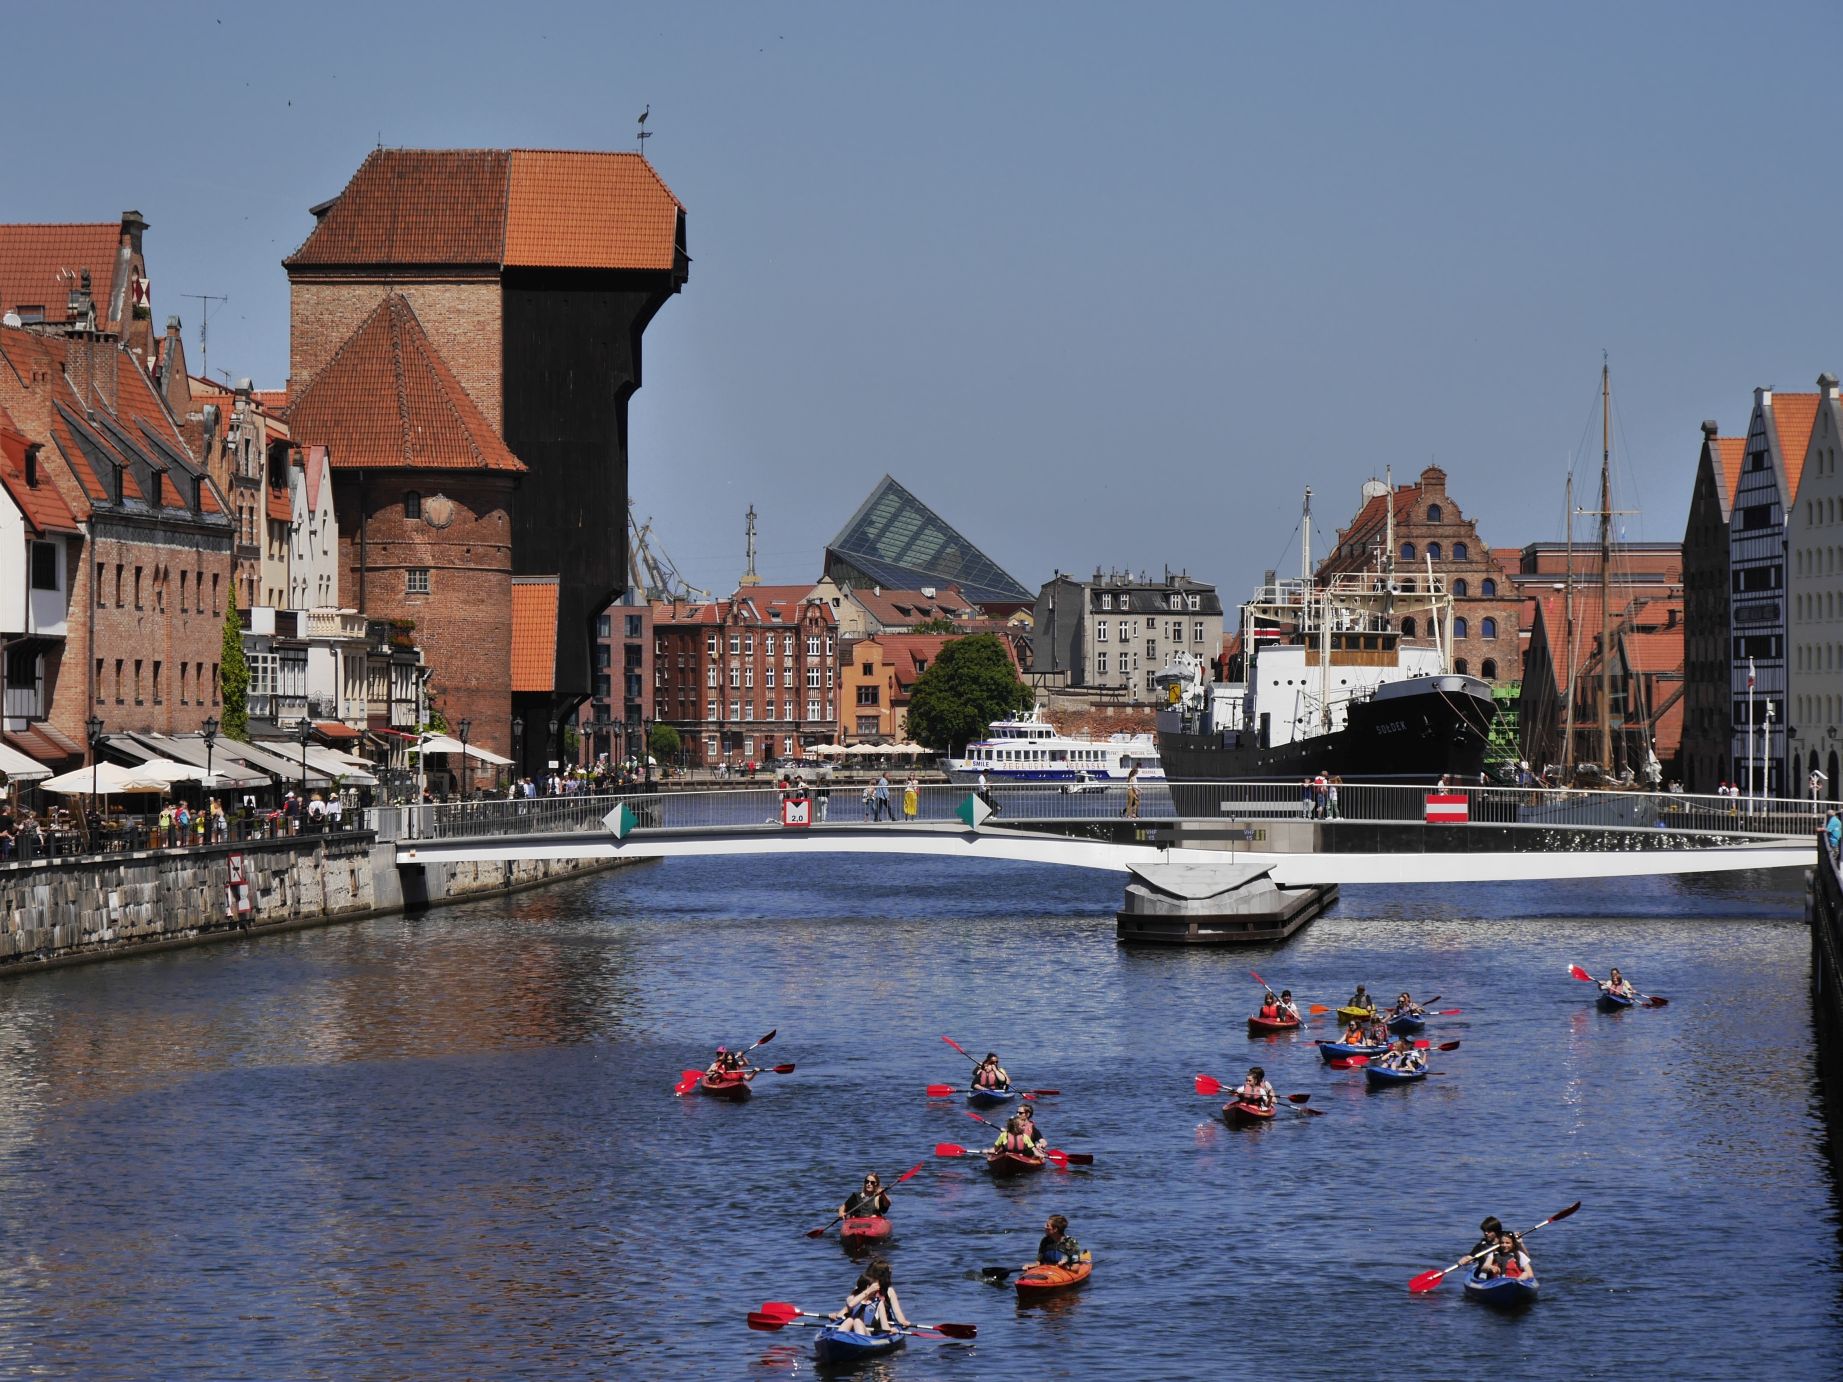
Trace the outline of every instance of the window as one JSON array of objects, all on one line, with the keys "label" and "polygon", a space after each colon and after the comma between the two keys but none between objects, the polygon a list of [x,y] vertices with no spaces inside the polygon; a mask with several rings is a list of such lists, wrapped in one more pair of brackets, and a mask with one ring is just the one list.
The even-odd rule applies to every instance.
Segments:
[{"label": "window", "polygon": [[1121,643],[1126,643],[1130,641],[1131,635],[1131,622],[1127,620],[1121,620],[1118,624],[1118,638]]},{"label": "window", "polygon": [[405,520],[419,520],[422,516],[421,496],[418,491],[405,491],[403,503]]},{"label": "window", "polygon": [[1469,559],[1469,550],[1466,542],[1454,542],[1452,550],[1452,558],[1456,561],[1464,561]]},{"label": "window", "polygon": [[733,655],[740,654],[740,635],[732,632],[729,636],[729,652]]},{"label": "window", "polygon": [[1494,681],[1498,675],[1495,659],[1485,659],[1481,666],[1481,675],[1485,680]]},{"label": "window", "polygon": [[1169,597],[1168,602],[1168,607],[1173,610],[1181,610],[1183,607],[1183,599],[1180,593],[1173,592]]},{"label": "window", "polygon": [[194,573],[194,596],[196,604],[195,612],[204,613],[204,572],[197,569]]},{"label": "window", "polygon": [[880,705],[880,688],[876,686],[859,686],[856,692],[856,703],[860,706],[875,706]]},{"label": "window", "polygon": [[144,703],[142,691],[143,683],[143,659],[136,658],[133,664],[133,678],[134,702],[138,705]]},{"label": "window", "polygon": [[790,632],[783,635],[783,653],[785,657],[793,657],[795,650],[795,635]]},{"label": "window", "polygon": [[1111,610],[1113,606],[1113,596],[1109,593],[1102,593],[1099,598],[1099,608],[1103,610]]},{"label": "window", "polygon": [[152,664],[152,699],[154,704],[158,705],[163,703],[162,686],[162,674],[163,664],[161,660],[154,660]]},{"label": "window", "polygon": [[715,720],[719,713],[719,701],[715,698],[711,698],[707,700],[706,719]]},{"label": "window", "polygon": [[1468,664],[1467,660],[1463,658],[1455,659],[1454,665],[1456,673],[1463,675],[1468,675]]},{"label": "window", "polygon": [[755,717],[754,712],[755,708],[753,700],[744,701],[742,708],[743,712],[743,719],[746,721],[753,721]]},{"label": "window", "polygon": [[1469,591],[1468,583],[1465,578],[1458,578],[1453,582],[1452,589],[1452,593],[1457,597],[1464,597],[1468,595]]},{"label": "window", "polygon": [[820,701],[816,698],[808,698],[806,705],[806,719],[817,721],[820,717]]},{"label": "window", "polygon": [[728,717],[732,720],[737,720],[740,716],[740,702],[738,698],[731,698],[728,703]]},{"label": "window", "polygon": [[1187,596],[1187,606],[1190,611],[1200,611],[1201,607],[1201,598],[1199,594],[1191,594]]},{"label": "window", "polygon": [[1404,618],[1401,622],[1401,635],[1405,638],[1412,638],[1416,636],[1417,627],[1415,619],[1411,616]]},{"label": "window", "polygon": [[1486,578],[1481,581],[1481,596],[1486,597],[1494,597],[1497,592],[1495,580],[1490,578]]},{"label": "window", "polygon": [[123,682],[124,660],[118,657],[114,662],[114,700],[117,705],[123,704]]},{"label": "window", "polygon": [[1426,552],[1428,559],[1437,561],[1442,559],[1442,552],[1441,545],[1437,542],[1431,542],[1427,545]]},{"label": "window", "polygon": [[1108,671],[1109,655],[1105,650],[1096,654],[1096,670],[1098,675],[1106,675]]},{"label": "window", "polygon": [[220,664],[213,662],[211,666],[211,702],[215,707],[220,701]]},{"label": "window", "polygon": [[1468,636],[1468,629],[1467,620],[1463,617],[1458,617],[1453,620],[1452,627],[1452,635],[1454,639],[1460,639]]},{"label": "window", "polygon": [[808,667],[806,673],[806,684],[809,689],[818,689],[820,685],[820,668],[816,665]]},{"label": "window", "polygon": [[743,650],[752,657],[755,645],[754,640],[754,634],[751,632],[744,635],[743,640]]},{"label": "window", "polygon": [[105,607],[105,564],[98,562],[96,565],[94,587],[95,585],[96,605],[99,608]]},{"label": "window", "polygon": [[1427,521],[1431,523],[1438,523],[1442,521],[1442,509],[1440,505],[1436,504],[1429,504],[1427,511]]},{"label": "window", "polygon": [[754,667],[752,663],[745,667],[745,672],[744,687],[752,690],[754,686]]},{"label": "window", "polygon": [[776,686],[776,668],[771,664],[765,667],[764,676],[764,687],[772,691]]},{"label": "window", "polygon": [[635,614],[629,614],[624,617],[624,624],[625,638],[636,639],[643,637],[643,625],[642,616]]},{"label": "window", "polygon": [[1480,637],[1493,640],[1498,634],[1497,621],[1492,617],[1486,617],[1481,620]]},{"label": "window", "polygon": [[1416,554],[1413,542],[1402,542],[1400,549],[1400,558],[1403,560],[1413,560]]},{"label": "window", "polygon": [[431,593],[429,568],[407,568],[406,573],[406,594],[419,595],[427,595]]},{"label": "window", "polygon": [[707,688],[716,689],[720,683],[719,679],[720,677],[719,669],[714,665],[707,667],[707,678],[706,682]]},{"label": "window", "polygon": [[1157,655],[1155,638],[1147,638],[1145,642],[1146,653],[1145,654],[1148,659],[1156,658]]},{"label": "window", "polygon": [[120,609],[124,607],[124,564],[117,563],[115,569],[115,590],[114,607]]},{"label": "window", "polygon": [[1101,620],[1097,622],[1097,641],[1108,641],[1108,631],[1109,625],[1107,620]]},{"label": "window", "polygon": [[213,572],[211,579],[212,594],[211,611],[215,616],[221,612],[219,597],[219,573]]},{"label": "window", "polygon": [[707,634],[706,645],[706,649],[707,653],[714,656],[718,651],[718,635],[714,632]]},{"label": "window", "polygon": [[95,659],[94,685],[96,690],[95,699],[100,705],[104,700],[103,682],[105,664],[102,658]]},{"label": "window", "polygon": [[1197,621],[1193,623],[1193,632],[1192,641],[1199,644],[1205,642],[1205,624],[1201,621]]},{"label": "window", "polygon": [[808,657],[817,657],[820,653],[820,638],[816,635],[809,635],[806,640],[806,652]]},{"label": "window", "polygon": [[154,576],[154,590],[155,608],[157,612],[165,613],[165,591],[168,578],[168,574],[165,567],[157,567]]},{"label": "window", "polygon": [[34,541],[31,545],[31,585],[34,590],[55,591],[59,589],[57,551],[56,545],[50,542]]},{"label": "window", "polygon": [[189,663],[182,660],[179,691],[179,703],[183,705],[188,703]]}]

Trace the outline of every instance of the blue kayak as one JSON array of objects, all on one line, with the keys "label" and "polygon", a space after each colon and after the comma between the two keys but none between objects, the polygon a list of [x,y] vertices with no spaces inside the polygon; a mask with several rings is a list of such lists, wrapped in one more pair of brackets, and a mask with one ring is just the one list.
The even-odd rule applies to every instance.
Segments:
[{"label": "blue kayak", "polygon": [[968,1100],[976,1105],[991,1106],[1006,1103],[1016,1097],[1016,1091],[1010,1088],[996,1089],[975,1087],[968,1091]]},{"label": "blue kayak", "polygon": [[1601,1011],[1610,1012],[1621,1011],[1635,1006],[1636,1002],[1634,998],[1603,991],[1596,1002]]},{"label": "blue kayak", "polygon": [[1373,1088],[1412,1083],[1425,1079],[1428,1073],[1426,1070],[1407,1070],[1390,1068],[1372,1064],[1364,1068],[1366,1080]]},{"label": "blue kayak", "polygon": [[1374,1057],[1385,1053],[1389,1048],[1385,1045],[1351,1044],[1331,1041],[1321,1041],[1317,1043],[1323,1059],[1328,1063],[1334,1060],[1358,1056]]},{"label": "blue kayak", "polygon": [[1403,1014],[1388,1019],[1387,1024],[1389,1030],[1396,1035],[1415,1033],[1424,1030],[1427,1024],[1424,1016],[1409,1014]]},{"label": "blue kayak", "polygon": [[827,1326],[819,1331],[814,1344],[815,1357],[820,1362],[852,1362],[890,1353],[904,1346],[908,1336],[902,1332],[861,1334],[833,1326]]},{"label": "blue kayak", "polygon": [[1466,1297],[1499,1308],[1517,1308],[1533,1302],[1538,1296],[1538,1283],[1534,1275],[1518,1278],[1498,1276],[1489,1278],[1471,1274],[1465,1279],[1464,1288]]}]

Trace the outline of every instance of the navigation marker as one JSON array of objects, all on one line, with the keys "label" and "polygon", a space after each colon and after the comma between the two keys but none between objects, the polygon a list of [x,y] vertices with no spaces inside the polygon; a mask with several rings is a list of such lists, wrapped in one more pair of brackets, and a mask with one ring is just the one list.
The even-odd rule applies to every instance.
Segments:
[{"label": "navigation marker", "polygon": [[604,823],[618,841],[623,841],[639,823],[636,815],[624,801],[604,817]]},{"label": "navigation marker", "polygon": [[955,814],[969,829],[977,831],[986,820],[993,814],[992,809],[976,794],[968,794],[956,809]]}]

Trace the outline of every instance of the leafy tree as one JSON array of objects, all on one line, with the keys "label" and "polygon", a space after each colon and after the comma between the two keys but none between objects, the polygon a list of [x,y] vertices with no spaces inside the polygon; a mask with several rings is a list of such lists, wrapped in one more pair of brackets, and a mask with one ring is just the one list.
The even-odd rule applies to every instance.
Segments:
[{"label": "leafy tree", "polygon": [[912,689],[907,724],[911,738],[936,752],[960,753],[968,741],[983,735],[992,722],[1030,707],[1035,697],[1021,680],[1005,647],[996,635],[982,634],[954,640],[945,645],[933,663],[918,677]]},{"label": "leafy tree", "polygon": [[938,635],[958,635],[962,633],[960,626],[948,616],[940,615],[913,625],[911,632],[915,634]]},{"label": "leafy tree", "polygon": [[674,762],[682,749],[681,737],[675,727],[667,724],[654,724],[650,729],[648,735],[648,744],[651,755],[661,762]]},{"label": "leafy tree", "polygon": [[250,676],[241,641],[243,626],[238,612],[235,581],[229,583],[228,601],[222,633],[219,673],[219,693],[221,702],[220,731],[225,738],[247,742],[249,732],[248,699]]}]

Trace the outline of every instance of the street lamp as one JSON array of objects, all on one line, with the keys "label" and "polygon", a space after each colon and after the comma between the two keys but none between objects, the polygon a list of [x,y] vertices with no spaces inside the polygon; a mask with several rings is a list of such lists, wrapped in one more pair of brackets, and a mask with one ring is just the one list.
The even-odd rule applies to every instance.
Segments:
[{"label": "street lamp", "polygon": [[207,748],[207,765],[206,788],[209,792],[212,769],[212,758],[215,741],[220,727],[220,721],[214,717],[207,717],[202,724],[201,736]]},{"label": "street lamp", "polygon": [[524,719],[515,715],[511,721],[511,728],[514,764],[513,769],[513,779],[515,783],[519,780],[524,763],[523,756],[523,741]]},{"label": "street lamp", "polygon": [[93,823],[96,818],[98,790],[99,750],[102,739],[104,726],[101,717],[93,715],[86,720],[85,724],[92,761],[92,782],[91,817]]},{"label": "street lamp", "polygon": [[650,744],[650,726],[652,720],[642,717],[642,731],[641,752],[645,784],[649,791],[654,783],[652,774],[653,760]]},{"label": "street lamp", "polygon": [[[458,721],[459,738],[462,748],[462,762],[461,769],[463,774],[468,774],[467,743],[471,730],[471,719],[463,718]],[[467,798],[467,777],[462,778],[461,797],[464,802]]]},{"label": "street lamp", "polygon": [[312,724],[304,715],[297,726],[297,735],[301,748],[301,797],[297,820],[304,823],[306,819],[306,805],[308,786],[307,750],[312,734]]}]

